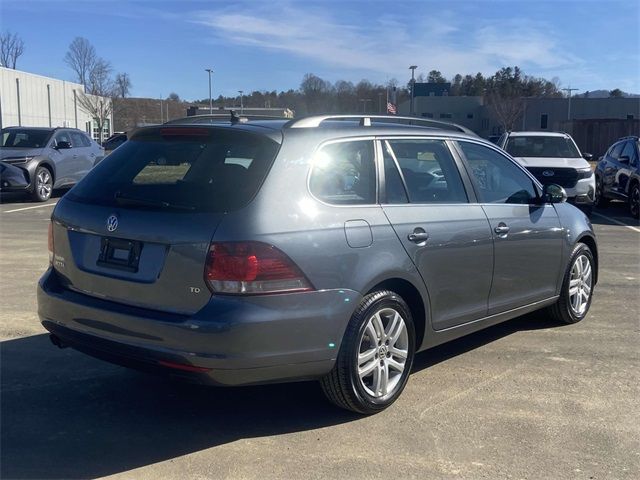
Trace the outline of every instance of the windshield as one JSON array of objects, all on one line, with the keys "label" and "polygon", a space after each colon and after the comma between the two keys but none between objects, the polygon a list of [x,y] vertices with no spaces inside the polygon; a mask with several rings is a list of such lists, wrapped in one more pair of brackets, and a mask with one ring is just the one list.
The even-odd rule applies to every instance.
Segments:
[{"label": "windshield", "polygon": [[579,158],[580,154],[571,139],[567,137],[551,136],[515,136],[508,139],[505,150],[514,157],[540,157],[563,158]]},{"label": "windshield", "polygon": [[124,206],[134,209],[219,212],[240,208],[249,202],[256,194],[269,169],[278,149],[278,144],[271,139],[243,132],[229,132],[219,131],[212,137],[190,137],[164,138],[159,135],[146,136],[126,142],[97,165],[67,196],[72,200],[111,206]]},{"label": "windshield", "polygon": [[2,132],[0,147],[21,148],[44,148],[46,145],[52,133],[51,131],[47,130],[25,129],[3,129]]}]

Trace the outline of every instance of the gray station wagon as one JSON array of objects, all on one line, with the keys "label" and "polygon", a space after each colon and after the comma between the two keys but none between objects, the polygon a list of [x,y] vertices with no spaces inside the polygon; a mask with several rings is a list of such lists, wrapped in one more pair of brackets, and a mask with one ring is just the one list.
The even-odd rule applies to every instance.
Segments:
[{"label": "gray station wagon", "polygon": [[562,186],[542,185],[502,150],[455,125],[397,117],[353,116],[317,116],[293,120],[233,120],[157,126],[139,130],[59,201],[53,213],[49,238],[51,265],[38,285],[38,313],[54,344],[71,347],[114,363],[218,385],[236,385],[318,379],[328,398],[337,405],[361,413],[379,412],[396,400],[407,383],[414,353],[543,307],[551,317],[567,324],[582,320],[588,312],[597,278],[598,255],[595,235],[586,216],[566,201]]}]

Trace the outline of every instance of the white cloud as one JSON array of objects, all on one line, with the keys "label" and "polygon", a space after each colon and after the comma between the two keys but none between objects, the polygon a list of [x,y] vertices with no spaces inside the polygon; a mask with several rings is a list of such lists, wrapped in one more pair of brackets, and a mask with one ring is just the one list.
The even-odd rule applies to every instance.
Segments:
[{"label": "white cloud", "polygon": [[579,59],[559,48],[548,26],[532,24],[525,20],[496,24],[482,23],[476,19],[468,19],[449,12],[433,12],[423,17],[418,13],[412,18],[401,17],[393,14],[366,19],[366,26],[347,22],[348,15],[334,16],[328,10],[270,3],[269,8],[255,9],[255,2],[251,10],[233,7],[222,10],[199,11],[192,14],[192,21],[210,28],[212,37],[218,42],[287,53],[303,59],[319,62],[339,72],[364,71],[382,76],[398,76],[405,72],[410,64],[417,64],[424,73],[435,68],[450,76],[459,73],[492,73],[502,66],[519,65],[527,71],[565,68],[579,63]]}]

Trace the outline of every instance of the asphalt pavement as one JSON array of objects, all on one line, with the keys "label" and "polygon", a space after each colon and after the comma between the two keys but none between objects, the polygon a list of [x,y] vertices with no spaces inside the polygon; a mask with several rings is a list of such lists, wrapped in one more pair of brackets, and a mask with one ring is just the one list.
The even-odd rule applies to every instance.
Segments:
[{"label": "asphalt pavement", "polygon": [[618,204],[592,216],[600,247],[600,277],[588,318],[576,325],[558,326],[542,313],[530,314],[419,354],[409,384],[398,402],[377,416],[361,417],[329,406],[315,382],[238,388],[214,388],[177,383],[104,363],[69,349],[61,350],[51,345],[36,315],[35,286],[48,261],[46,233],[55,198],[44,204],[24,203],[20,198],[3,198],[0,207],[0,307],[1,412],[0,477],[5,478],[217,478],[307,478],[620,479],[640,478],[640,295],[640,225]]}]

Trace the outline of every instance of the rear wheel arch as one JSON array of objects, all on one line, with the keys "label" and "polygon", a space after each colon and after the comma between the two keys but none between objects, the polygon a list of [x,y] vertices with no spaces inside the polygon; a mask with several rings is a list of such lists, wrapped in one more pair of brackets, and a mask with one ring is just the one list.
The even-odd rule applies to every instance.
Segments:
[{"label": "rear wheel arch", "polygon": [[364,296],[377,291],[388,290],[398,294],[408,305],[412,315],[414,324],[416,337],[415,339],[416,351],[418,351],[423,342],[426,329],[426,304],[419,290],[410,282],[404,279],[398,278],[390,278],[379,283],[372,287]]}]

